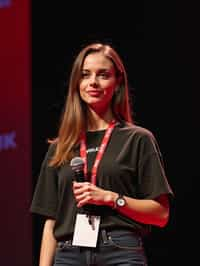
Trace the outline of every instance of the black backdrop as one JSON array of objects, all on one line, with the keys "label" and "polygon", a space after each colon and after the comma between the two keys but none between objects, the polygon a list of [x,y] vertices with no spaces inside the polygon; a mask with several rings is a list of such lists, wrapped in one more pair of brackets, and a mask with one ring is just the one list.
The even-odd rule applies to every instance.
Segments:
[{"label": "black backdrop", "polygon": [[[152,236],[147,239],[146,243],[150,266],[165,265],[193,265],[195,258],[193,241],[195,240],[197,224],[196,218],[197,186],[199,175],[197,169],[199,159],[197,155],[199,132],[199,117],[198,82],[197,78],[198,68],[197,60],[198,56],[198,24],[196,8],[174,0],[172,4],[152,4],[141,1],[133,1],[132,5],[123,4],[119,1],[111,3],[109,7],[103,2],[96,3],[92,2],[82,3],[76,2],[74,6],[70,6],[66,3],[46,3],[39,1],[34,1],[32,5],[32,52],[33,67],[32,71],[33,121],[32,128],[33,136],[33,190],[36,182],[41,162],[47,149],[46,139],[56,135],[59,118],[63,105],[65,94],[65,88],[73,59],[82,46],[92,41],[105,41],[113,45],[121,55],[124,60],[133,94],[133,99],[135,118],[139,124],[150,129],[157,137],[165,162],[167,175],[175,194],[175,200],[172,206],[170,221],[166,228],[162,229],[153,228]],[[42,225],[44,221],[39,217],[33,216],[34,265],[37,265]]]}]

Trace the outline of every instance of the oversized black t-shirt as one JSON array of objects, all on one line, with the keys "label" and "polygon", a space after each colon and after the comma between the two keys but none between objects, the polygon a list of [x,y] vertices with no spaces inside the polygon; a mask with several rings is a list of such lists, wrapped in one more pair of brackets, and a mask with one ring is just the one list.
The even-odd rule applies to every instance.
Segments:
[{"label": "oversized black t-shirt", "polygon": [[[167,179],[164,168],[161,153],[156,140],[152,133],[148,130],[138,126],[126,126],[119,124],[114,129],[107,147],[98,168],[96,185],[106,190],[110,190],[127,196],[139,199],[154,199],[163,194],[173,194]],[[78,211],[72,189],[72,185],[74,174],[68,162],[60,167],[51,167],[47,164],[55,151],[55,144],[51,144],[43,161],[35,190],[31,206],[31,212],[55,219],[54,235],[57,240],[66,239],[73,233],[76,215]],[[91,211],[101,216],[100,228],[128,228],[141,234],[146,234],[150,231],[150,226],[135,221],[119,213],[118,211],[106,206],[100,206],[92,205]],[[105,131],[87,132],[87,147],[88,171],[90,172],[97,152],[103,138]],[[79,148],[76,155],[79,156]]]}]

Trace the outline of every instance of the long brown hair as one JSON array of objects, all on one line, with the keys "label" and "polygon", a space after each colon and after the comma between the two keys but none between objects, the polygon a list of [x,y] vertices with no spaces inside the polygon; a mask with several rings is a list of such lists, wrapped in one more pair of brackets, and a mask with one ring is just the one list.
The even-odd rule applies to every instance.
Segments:
[{"label": "long brown hair", "polygon": [[78,144],[81,131],[87,129],[87,108],[85,103],[81,100],[79,92],[79,85],[81,77],[83,63],[85,58],[88,54],[93,53],[101,52],[108,58],[112,61],[116,69],[116,74],[121,77],[121,82],[116,94],[114,94],[112,101],[112,110],[117,120],[121,120],[125,121],[129,123],[133,123],[133,119],[131,113],[129,102],[129,97],[127,75],[122,61],[120,57],[114,49],[110,45],[98,43],[94,43],[89,45],[82,49],[76,58],[73,65],[69,82],[68,93],[66,100],[64,111],[62,116],[60,125],[58,133],[58,137],[48,142],[52,143],[56,143],[56,149],[55,153],[50,162],[50,166],[59,166],[65,162],[71,160],[74,154],[74,149]]}]

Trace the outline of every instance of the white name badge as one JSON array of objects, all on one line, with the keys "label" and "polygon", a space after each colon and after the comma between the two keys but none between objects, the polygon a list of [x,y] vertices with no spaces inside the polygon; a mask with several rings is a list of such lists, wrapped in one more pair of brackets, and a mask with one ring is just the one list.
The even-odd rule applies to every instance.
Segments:
[{"label": "white name badge", "polygon": [[72,244],[74,246],[75,246],[96,247],[99,229],[100,221],[100,216],[96,216],[92,215],[89,217],[85,214],[77,214],[76,218],[75,227]]}]

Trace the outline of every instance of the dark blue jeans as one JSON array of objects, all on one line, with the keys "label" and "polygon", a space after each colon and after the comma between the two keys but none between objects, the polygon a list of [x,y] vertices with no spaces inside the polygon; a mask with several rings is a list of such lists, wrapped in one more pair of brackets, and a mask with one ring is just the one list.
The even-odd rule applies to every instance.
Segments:
[{"label": "dark blue jeans", "polygon": [[96,248],[76,247],[71,245],[71,240],[63,242],[59,242],[56,252],[54,266],[147,266],[147,262],[142,240],[140,236],[135,235],[133,232],[126,230],[116,230],[108,232],[101,230],[100,233],[97,246]]}]

